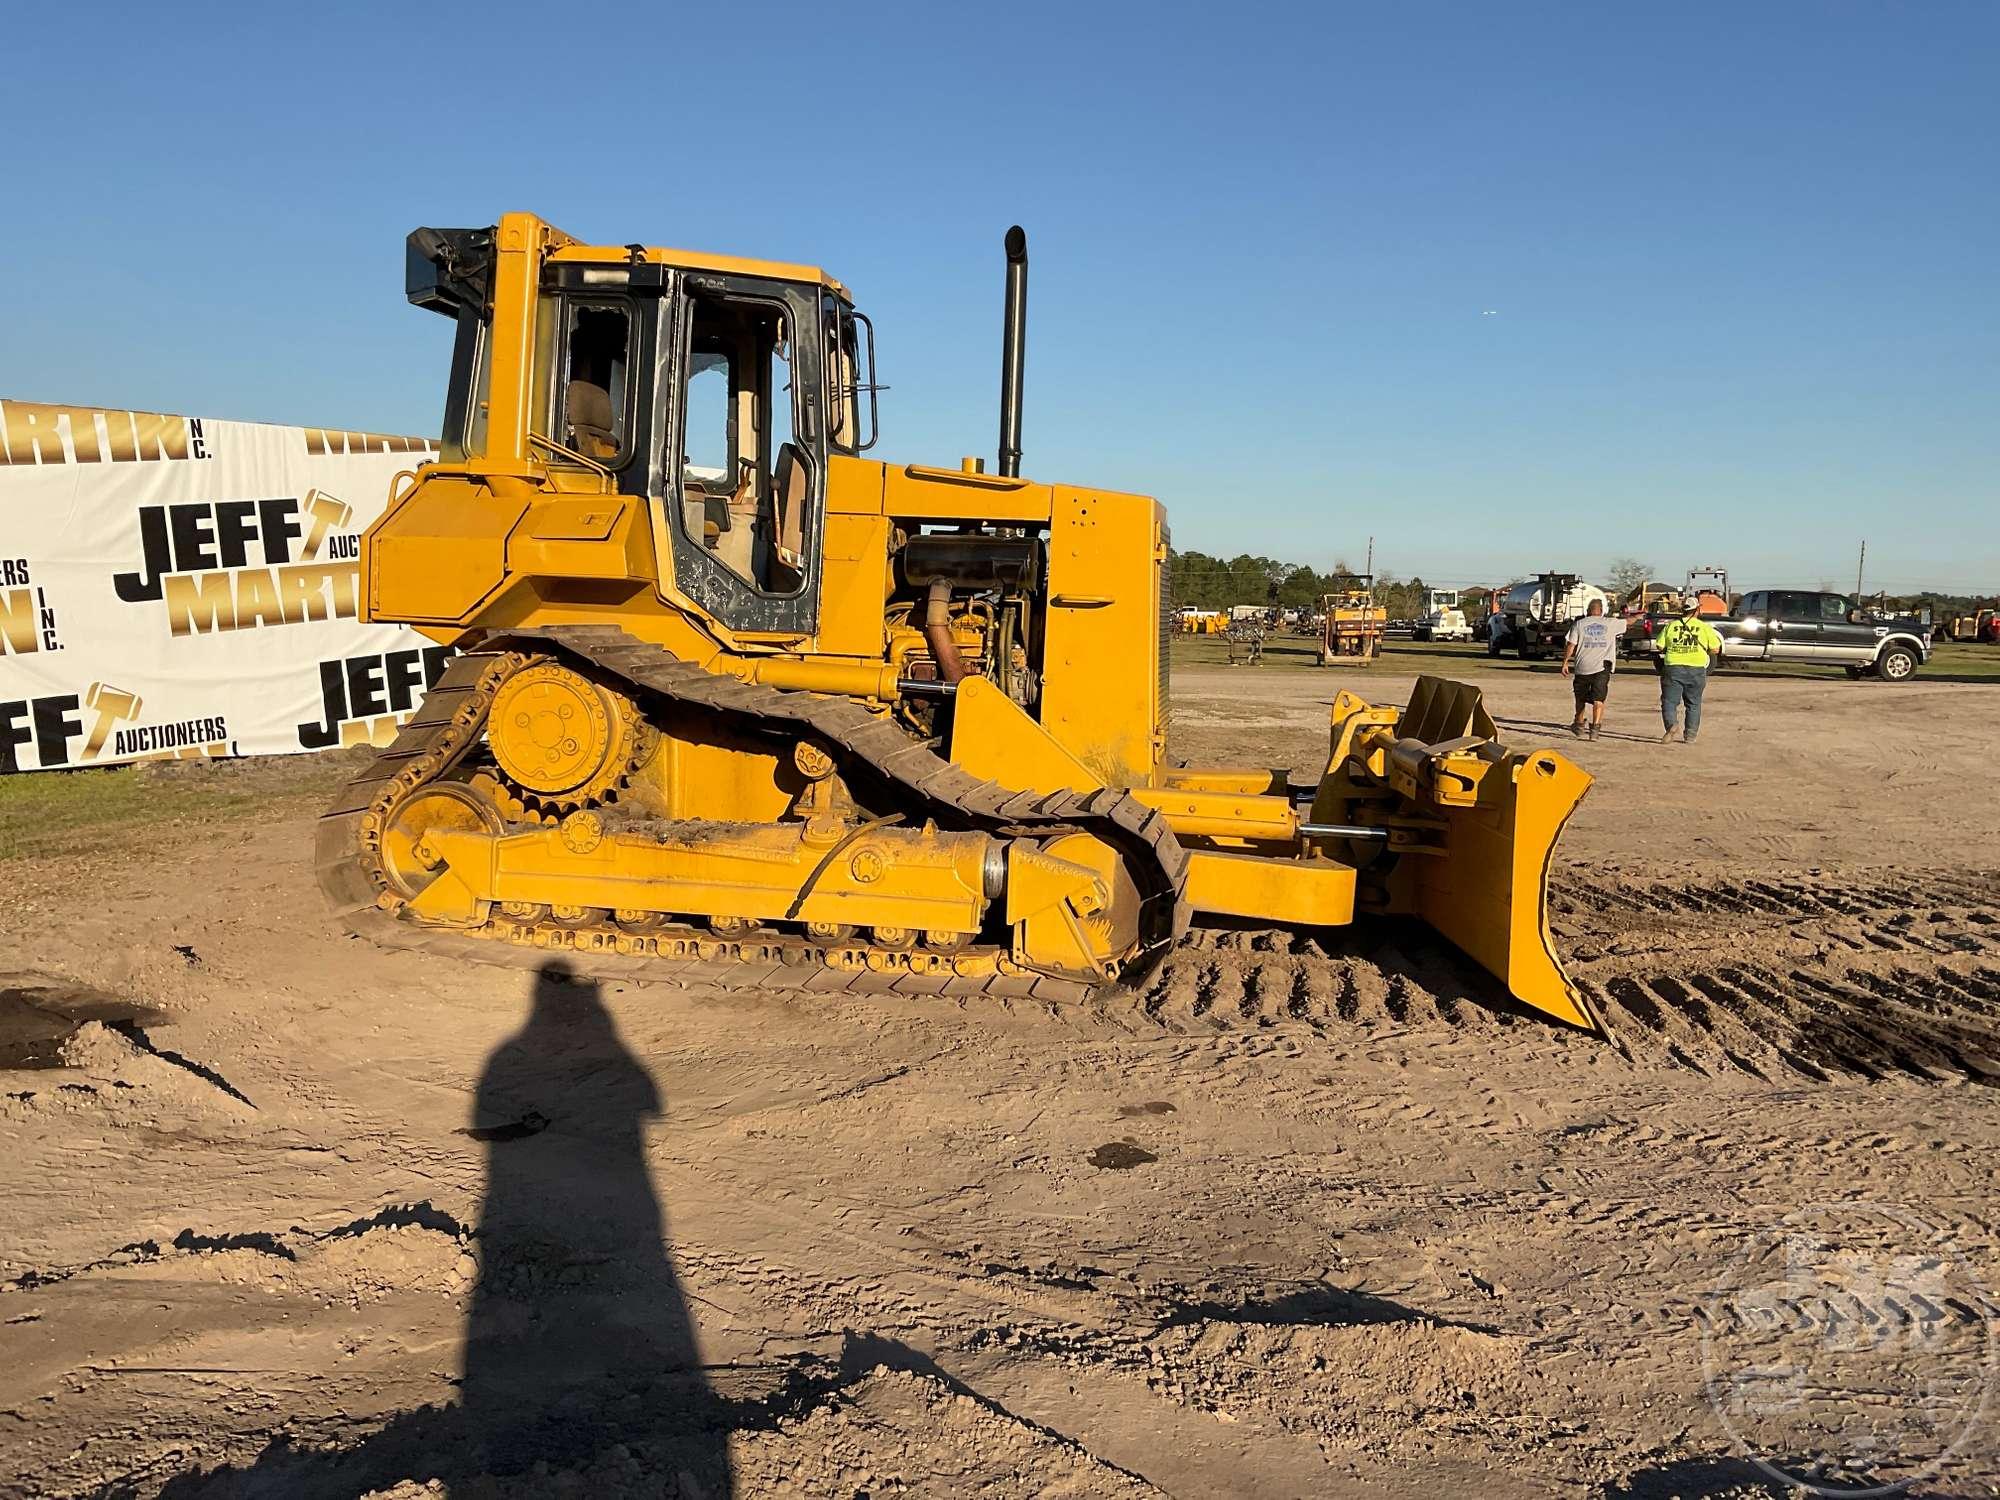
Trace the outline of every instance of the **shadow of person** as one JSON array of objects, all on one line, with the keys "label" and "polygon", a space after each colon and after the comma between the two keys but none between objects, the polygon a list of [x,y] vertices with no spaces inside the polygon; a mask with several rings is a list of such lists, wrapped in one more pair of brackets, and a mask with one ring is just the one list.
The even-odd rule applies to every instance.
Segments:
[{"label": "shadow of person", "polygon": [[504,1475],[543,1461],[553,1466],[585,1461],[609,1445],[636,1441],[659,1445],[711,1495],[728,1492],[724,1433],[708,1428],[715,1414],[645,1160],[645,1124],[661,1115],[662,1102],[651,1075],[622,1043],[596,982],[578,978],[558,959],[538,971],[527,1021],[490,1056],[478,1086],[472,1136],[488,1145],[487,1189],[477,1235],[479,1269],[466,1326],[462,1396],[463,1417],[487,1471]]},{"label": "shadow of person", "polygon": [[[248,1466],[183,1472],[161,1488],[162,1497],[347,1496],[402,1483],[441,1480],[475,1495],[513,1492],[516,1476],[573,1474],[589,1494],[647,1493],[715,1500],[733,1493],[726,1438],[741,1414],[710,1390],[645,1160],[645,1126],[662,1113],[662,1099],[648,1071],[624,1046],[596,982],[578,977],[564,961],[551,959],[537,973],[526,1021],[488,1058],[477,1088],[474,1125],[459,1132],[487,1150],[486,1192],[473,1245],[479,1265],[465,1330],[459,1402],[401,1413],[360,1445],[310,1450],[280,1435]],[[550,1481],[524,1480],[537,1494]]]}]

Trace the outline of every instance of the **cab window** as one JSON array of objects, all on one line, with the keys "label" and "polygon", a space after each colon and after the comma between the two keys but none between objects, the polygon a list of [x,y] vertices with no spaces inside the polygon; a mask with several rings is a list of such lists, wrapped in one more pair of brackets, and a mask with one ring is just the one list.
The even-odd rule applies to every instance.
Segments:
[{"label": "cab window", "polygon": [[719,353],[697,353],[690,358],[685,394],[686,438],[683,468],[684,478],[708,492],[725,492],[730,469],[730,370],[727,356]]},{"label": "cab window", "polygon": [[1845,623],[1854,608],[1852,601],[1845,596],[1825,594],[1818,597],[1823,621]]},{"label": "cab window", "polygon": [[679,467],[679,522],[688,538],[757,591],[769,594],[795,594],[803,584],[809,472],[794,433],[793,327],[790,313],[782,303],[698,295],[691,299],[689,344],[682,392],[683,436]]},{"label": "cab window", "polygon": [[629,377],[633,322],[630,307],[621,304],[571,301],[566,304],[560,344],[555,352],[561,374],[556,393],[556,440],[574,453],[609,468],[619,467],[630,457]]},{"label": "cab window", "polygon": [[1816,596],[1794,592],[1776,592],[1771,595],[1771,613],[1774,618],[1797,621],[1820,618]]},{"label": "cab window", "polygon": [[1739,601],[1737,612],[1739,618],[1754,619],[1762,617],[1766,613],[1767,595],[1761,592],[1746,595]]},{"label": "cab window", "polygon": [[485,453],[490,405],[492,354],[489,317],[483,309],[467,309],[460,312],[440,448],[443,460],[457,464]]},{"label": "cab window", "polygon": [[826,342],[825,365],[828,383],[829,443],[837,451],[857,455],[874,446],[878,433],[872,326],[863,315],[830,295],[822,301],[822,328]]}]

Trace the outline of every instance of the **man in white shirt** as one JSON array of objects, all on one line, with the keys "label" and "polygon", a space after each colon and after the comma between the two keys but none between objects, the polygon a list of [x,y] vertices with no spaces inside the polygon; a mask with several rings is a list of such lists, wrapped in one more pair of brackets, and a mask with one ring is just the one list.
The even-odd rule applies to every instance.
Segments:
[{"label": "man in white shirt", "polygon": [[1611,679],[1615,666],[1618,641],[1625,627],[1625,620],[1605,617],[1603,600],[1592,600],[1587,614],[1573,622],[1566,635],[1561,674],[1572,677],[1575,713],[1571,733],[1582,738],[1586,732],[1593,741],[1599,737]]}]

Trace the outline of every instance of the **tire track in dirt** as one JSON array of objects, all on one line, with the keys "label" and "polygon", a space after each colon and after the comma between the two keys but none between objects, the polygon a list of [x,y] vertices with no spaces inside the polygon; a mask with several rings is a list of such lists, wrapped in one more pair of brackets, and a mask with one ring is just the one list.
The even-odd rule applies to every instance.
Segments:
[{"label": "tire track in dirt", "polygon": [[1937,890],[1905,878],[1853,877],[1816,872],[1817,878],[1755,877],[1700,884],[1661,882],[1552,891],[1551,920],[1576,976],[1632,1058],[1705,1073],[1741,1072],[1774,1082],[1907,1079],[2000,1082],[2000,877],[1981,871],[1958,880],[1942,901]]},{"label": "tire track in dirt", "polygon": [[[1770,1082],[2000,1080],[2000,875],[1980,871],[1957,882],[1942,902],[1934,889],[1901,877],[1742,878],[1720,882],[1558,887],[1549,896],[1552,925],[1574,976],[1632,1066],[1751,1077]],[[1543,1045],[1596,1045],[1518,1008],[1486,976],[1427,935],[1387,923],[1381,930],[1325,937],[1276,929],[1197,930],[1127,999],[1084,1007],[1086,1021],[1196,1035],[1281,1028],[1333,1038],[1387,1030]]]},{"label": "tire track in dirt", "polygon": [[[1480,1033],[1502,1031],[1520,1025],[1521,1016],[1482,1003],[1474,993],[1479,983],[1453,955],[1415,958],[1396,948],[1374,952],[1305,934],[1259,929],[1192,932],[1140,988],[1126,998],[1154,1028],[1177,1033],[1295,1027],[1318,1033],[1383,1026]],[[1127,1013],[1116,1000],[1088,1008],[1107,1017]]]}]

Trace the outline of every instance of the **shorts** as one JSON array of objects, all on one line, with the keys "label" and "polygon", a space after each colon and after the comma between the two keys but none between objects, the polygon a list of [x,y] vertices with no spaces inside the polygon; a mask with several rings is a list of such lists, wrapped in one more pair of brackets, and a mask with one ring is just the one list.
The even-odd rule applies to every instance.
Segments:
[{"label": "shorts", "polygon": [[1579,674],[1573,677],[1573,691],[1575,703],[1579,708],[1587,704],[1607,702],[1613,668],[1608,665],[1596,673],[1587,676]]}]

